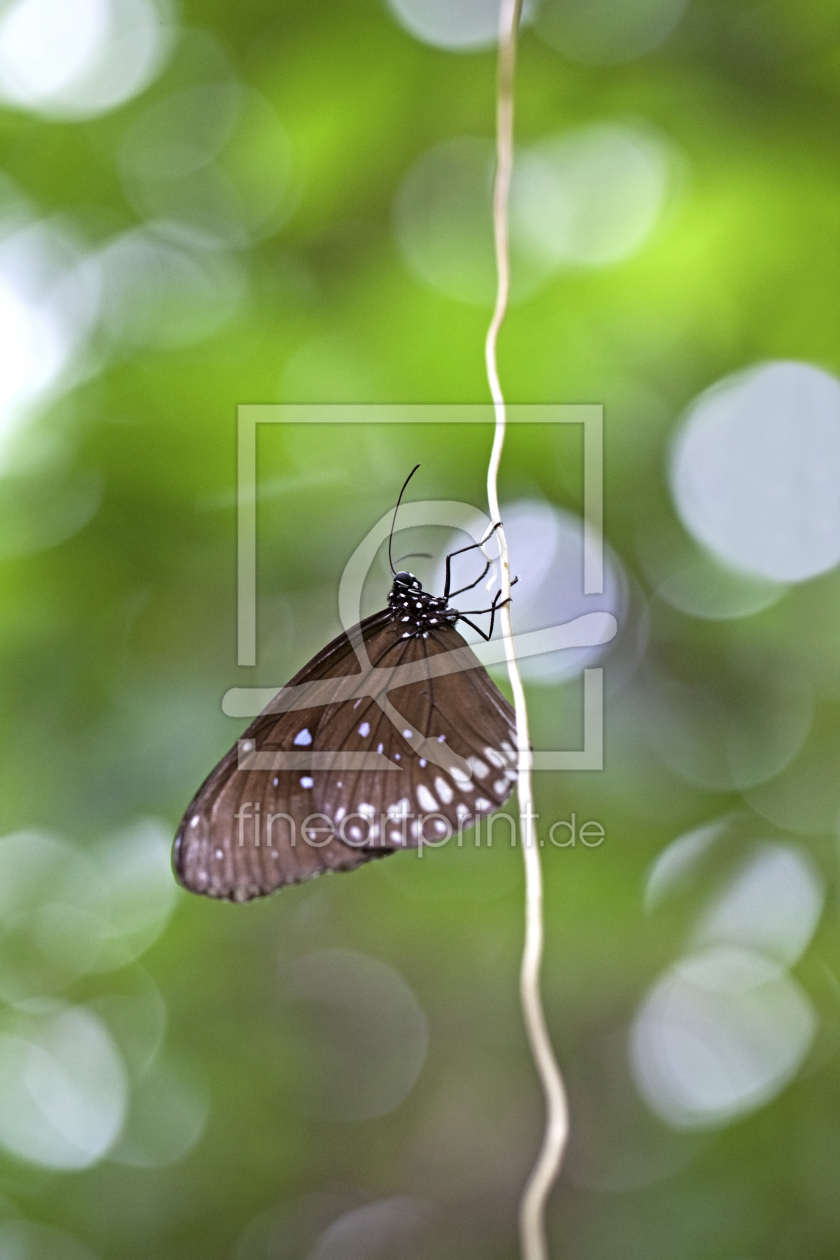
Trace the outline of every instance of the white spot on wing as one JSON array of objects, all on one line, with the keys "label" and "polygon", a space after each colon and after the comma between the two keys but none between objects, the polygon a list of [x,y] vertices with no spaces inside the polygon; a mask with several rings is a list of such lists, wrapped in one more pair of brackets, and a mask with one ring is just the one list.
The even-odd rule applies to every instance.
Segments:
[{"label": "white spot on wing", "polygon": [[482,797],[476,799],[475,806],[477,810],[488,810],[492,809],[491,802]]},{"label": "white spot on wing", "polygon": [[314,784],[314,779],[310,776],[302,776],[300,779],[300,784],[304,789],[308,789],[312,788]]},{"label": "white spot on wing", "polygon": [[404,737],[408,740],[412,739],[413,733],[410,729],[404,729],[402,733]]},{"label": "white spot on wing", "polygon": [[496,794],[501,796],[506,794],[508,790],[508,783],[506,778],[500,778],[493,783],[493,789]]},{"label": "white spot on wing", "polygon": [[346,814],[346,810],[344,806],[340,806],[335,814],[335,822],[340,823]]},{"label": "white spot on wing", "polygon": [[479,758],[473,755],[468,758],[469,763],[472,767],[475,774],[480,778],[485,778],[489,772],[487,765]]},{"label": "white spot on wing", "polygon": [[438,807],[438,802],[429,790],[424,784],[420,784],[416,790],[417,797],[421,808],[429,812],[436,812]]},{"label": "white spot on wing", "polygon": [[359,735],[363,737],[367,737],[370,733],[370,723],[366,721],[359,726],[358,731]]},{"label": "white spot on wing", "polygon": [[505,764],[505,758],[496,750],[485,746],[485,754],[491,765],[499,769],[503,769]]},{"label": "white spot on wing", "polygon": [[368,803],[362,803],[358,805],[357,812],[365,818],[373,818],[375,814],[375,809],[373,805]]},{"label": "white spot on wing", "polygon": [[439,798],[444,804],[448,804],[453,798],[453,792],[450,786],[441,776],[437,776],[434,781],[434,785]]},{"label": "white spot on wing", "polygon": [[191,819],[190,826],[193,828],[197,827],[199,823],[200,819],[198,815],[196,815]]},{"label": "white spot on wing", "polygon": [[292,743],[297,746],[309,746],[312,742],[312,738],[311,734],[307,728],[304,728],[296,735]]}]

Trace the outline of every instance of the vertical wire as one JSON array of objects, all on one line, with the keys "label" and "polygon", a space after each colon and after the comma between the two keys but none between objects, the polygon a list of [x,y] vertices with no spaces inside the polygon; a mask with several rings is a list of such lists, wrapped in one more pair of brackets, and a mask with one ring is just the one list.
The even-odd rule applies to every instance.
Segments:
[{"label": "vertical wire", "polygon": [[[545,1129],[539,1154],[522,1193],[519,1217],[521,1260],[549,1260],[544,1217],[547,1197],[558,1174],[568,1136],[568,1109],[563,1079],[553,1051],[545,1019],[540,990],[540,971],[544,939],[542,874],[533,807],[532,765],[526,700],[516,657],[509,602],[501,610],[502,633],[516,716],[518,755],[518,795],[526,887],[525,937],[520,974],[520,995],[526,1032],[545,1098]],[[508,204],[513,161],[513,90],[517,36],[522,0],[501,0],[497,92],[497,161],[493,192],[493,220],[498,283],[495,306],[485,341],[486,371],[495,411],[495,433],[488,469],[487,492],[492,521],[500,521],[497,480],[506,431],[506,409],[497,366],[497,338],[506,313],[510,283]],[[508,547],[503,526],[496,531],[499,540],[502,596],[505,601],[510,597],[511,579]]]}]

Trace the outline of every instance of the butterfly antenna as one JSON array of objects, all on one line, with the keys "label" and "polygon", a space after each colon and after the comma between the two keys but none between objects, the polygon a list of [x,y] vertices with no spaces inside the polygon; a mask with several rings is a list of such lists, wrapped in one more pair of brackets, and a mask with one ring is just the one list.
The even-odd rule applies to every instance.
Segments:
[{"label": "butterfly antenna", "polygon": [[411,471],[405,481],[400,492],[394,511],[391,529],[389,536],[389,546],[388,550],[389,560],[389,565],[393,575],[395,571],[392,560],[392,542],[398,511],[403,495],[408,484],[414,474],[420,466],[418,463]]}]

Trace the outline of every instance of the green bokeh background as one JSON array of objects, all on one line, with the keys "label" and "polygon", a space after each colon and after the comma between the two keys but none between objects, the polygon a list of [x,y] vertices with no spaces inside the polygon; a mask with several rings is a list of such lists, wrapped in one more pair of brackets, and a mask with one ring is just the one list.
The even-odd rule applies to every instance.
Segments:
[{"label": "green bokeh background", "polygon": [[[228,687],[281,684],[339,629],[336,588],[345,562],[418,460],[423,466],[415,497],[463,499],[483,506],[490,428],[313,428],[260,434],[258,667],[235,666],[236,408],[240,402],[485,402],[483,345],[488,309],[456,302],[422,285],[403,264],[391,230],[394,196],[414,159],[450,136],[494,134],[494,52],[451,54],[417,42],[374,0],[182,2],[183,35],[166,70],[142,96],[97,120],[58,123],[9,109],[0,114],[0,165],[44,215],[64,215],[90,247],[138,222],[117,175],[120,143],[149,105],[189,79],[190,56],[210,38],[224,72],[264,95],[287,132],[295,202],[283,223],[240,251],[249,294],[219,331],[184,348],[100,348],[97,369],[30,420],[0,489],[6,555],[1,564],[2,833],[41,827],[88,845],[142,816],[176,824],[196,785],[242,730],[220,710]],[[241,908],[182,895],[167,930],[141,960],[168,1008],[167,1054],[205,1090],[211,1107],[202,1140],[174,1166],[138,1170],[105,1159],[83,1172],[51,1172],[0,1154],[0,1209],[82,1238],[102,1260],[304,1260],[331,1219],[371,1201],[409,1197],[434,1206],[421,1234],[362,1254],[506,1260],[516,1254],[516,1201],[540,1139],[540,1100],[516,999],[523,888],[518,850],[467,847],[382,862]],[[792,844],[807,848],[829,887],[822,925],[795,973],[820,1017],[815,1043],[795,1080],[767,1105],[728,1126],[685,1137],[651,1120],[656,1158],[646,1164],[632,1084],[616,1078],[613,1049],[649,986],[677,957],[706,890],[698,885],[654,915],[644,913],[644,876],[656,854],[688,828],[751,805],[733,791],[709,791],[668,768],[645,741],[645,679],[608,702],[606,771],[537,778],[541,815],[600,819],[607,836],[601,848],[545,851],[547,1021],[569,1078],[575,1143],[548,1216],[553,1256],[586,1260],[830,1260],[839,1248],[840,956],[835,909],[840,583],[833,572],[793,589],[767,611],[734,622],[691,619],[652,597],[646,664],[724,696],[751,670],[759,690],[790,674],[805,675],[818,705],[808,753],[825,767],[816,780],[792,773],[778,783]],[[754,4],[694,1],[662,47],[624,64],[585,67],[523,30],[518,76],[517,133],[521,143],[605,118],[642,118],[670,140],[683,162],[673,205],[639,254],[610,268],[564,272],[511,311],[500,342],[500,372],[513,402],[603,402],[606,420],[606,533],[640,600],[652,594],[644,547],[677,531],[664,474],[669,437],[684,406],[721,376],[769,358],[797,359],[840,371],[840,25],[835,6],[815,0]],[[429,1020],[429,1054],[413,1091],[388,1115],[356,1121],[307,1118],[296,1101],[319,1060],[319,1026],[293,1016],[281,990],[284,964],[324,948],[358,951],[390,964],[410,986]],[[582,452],[576,436],[523,430],[512,435],[501,474],[502,501],[532,495],[577,511]],[[536,746],[580,740],[579,685],[529,688]],[[88,477],[103,488],[99,510],[70,538],[49,547],[41,536]],[[270,182],[283,155],[268,134],[244,137],[227,159],[242,179]],[[637,1184],[607,1187],[579,1170],[612,1162],[657,1166]],[[84,978],[62,996],[83,1003],[97,987]]]}]

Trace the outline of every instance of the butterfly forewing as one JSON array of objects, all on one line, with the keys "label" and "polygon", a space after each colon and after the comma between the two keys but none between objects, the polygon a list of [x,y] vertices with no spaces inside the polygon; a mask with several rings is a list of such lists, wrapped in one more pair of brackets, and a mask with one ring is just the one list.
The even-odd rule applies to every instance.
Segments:
[{"label": "butterfly forewing", "polygon": [[[346,870],[404,847],[440,841],[505,802],[516,778],[515,713],[452,625],[441,625],[426,634],[408,634],[388,609],[331,642],[284,688],[213,771],[190,804],[176,836],[173,860],[177,877],[190,891],[241,902],[330,870]],[[295,687],[293,703],[307,702],[303,684],[318,688],[310,707],[283,709]],[[449,662],[434,659],[453,652],[465,667],[447,671]],[[411,670],[410,681],[400,684],[400,671]],[[271,768],[247,768],[254,759],[263,767],[276,758]],[[289,753],[301,763],[287,769]]]}]

